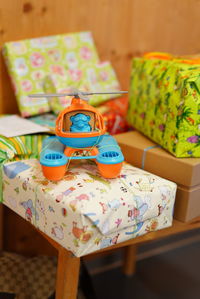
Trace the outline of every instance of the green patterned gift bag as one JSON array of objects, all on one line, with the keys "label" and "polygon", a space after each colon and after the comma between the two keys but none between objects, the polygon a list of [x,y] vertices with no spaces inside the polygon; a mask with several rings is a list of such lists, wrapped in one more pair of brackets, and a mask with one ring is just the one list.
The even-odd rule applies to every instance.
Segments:
[{"label": "green patterned gift bag", "polygon": [[144,57],[133,59],[131,78],[130,95],[129,101],[128,118],[130,124],[177,157],[200,157],[200,65],[196,61],[179,59],[178,58],[162,59],[162,57]]}]

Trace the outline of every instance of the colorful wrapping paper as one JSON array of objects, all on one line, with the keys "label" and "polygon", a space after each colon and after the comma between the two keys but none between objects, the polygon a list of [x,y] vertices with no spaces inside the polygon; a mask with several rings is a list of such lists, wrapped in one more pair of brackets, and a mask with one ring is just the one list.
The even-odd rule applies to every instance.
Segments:
[{"label": "colorful wrapping paper", "polygon": [[169,153],[137,131],[133,131],[117,135],[114,136],[123,153],[125,160],[129,163],[137,167],[141,168],[154,174],[177,183],[177,191],[174,210],[174,218],[180,221],[189,221],[196,217],[200,216],[200,202],[199,198],[200,192],[200,158],[189,158],[179,159]]},{"label": "colorful wrapping paper", "polygon": [[103,116],[104,122],[106,127],[106,131],[113,135],[113,134],[117,134],[125,132],[129,130],[129,126],[127,122],[126,117],[128,106],[128,98],[126,97],[118,97],[120,98],[113,99],[97,107],[97,109]]},{"label": "colorful wrapping paper", "polygon": [[176,188],[176,184],[158,177],[142,170],[133,167],[127,164],[124,164],[121,174],[117,179],[103,179],[99,174],[96,166],[92,161],[80,162],[75,165],[71,165],[63,180],[58,182],[52,182],[45,179],[41,171],[41,167],[38,160],[31,160],[14,162],[5,164],[3,168],[3,184],[4,204],[10,208],[67,249],[71,251],[77,256],[82,256],[95,251],[124,241],[144,234],[150,231],[154,231],[172,225],[172,217]]},{"label": "colorful wrapping paper", "polygon": [[42,144],[43,140],[49,135],[43,134],[36,134],[34,135],[30,135],[20,136],[8,138],[5,137],[0,135],[0,162],[27,159],[34,158],[38,158],[42,148]]},{"label": "colorful wrapping paper", "polygon": [[57,116],[55,114],[51,113],[47,113],[45,114],[39,115],[29,118],[29,120],[33,121],[33,122],[46,127],[50,130],[50,132],[55,134],[55,128]]},{"label": "colorful wrapping paper", "polygon": [[133,59],[128,116],[129,123],[177,157],[200,157],[200,74],[200,65],[183,63],[184,61],[180,59],[175,59],[167,60],[156,58],[152,59],[143,57],[145,58],[137,58]]},{"label": "colorful wrapping paper", "polygon": [[10,161],[22,160],[25,159],[38,158],[42,148],[42,144],[43,140],[49,135],[44,134],[40,135],[40,134],[35,135],[17,136],[18,137],[7,138],[3,136],[0,135],[0,202],[2,202],[2,168],[4,163]]},{"label": "colorful wrapping paper", "polygon": [[46,98],[29,98],[27,94],[44,93],[43,84],[43,79],[48,74],[59,74],[63,73],[65,69],[69,69],[72,77],[76,77],[80,70],[84,70],[86,64],[97,64],[99,60],[92,36],[90,32],[82,32],[76,33],[59,35],[37,38],[5,43],[3,50],[3,52],[8,69],[14,89],[17,98],[19,109],[23,117],[27,117],[50,111],[50,107]]},{"label": "colorful wrapping paper", "polygon": [[[84,69],[77,69],[79,70],[72,69],[68,69],[60,73],[55,74],[51,74],[46,77],[44,81],[44,88],[47,93],[63,93],[72,92],[73,88],[85,91],[97,92],[118,91],[120,90],[120,85],[118,81],[114,70],[110,62],[102,62],[104,63],[92,64],[85,64]],[[60,97],[62,98],[54,97],[49,102],[52,110],[56,115],[66,107],[70,105],[72,97]],[[96,95],[89,97],[89,103],[95,106],[110,99],[114,98],[118,95],[109,95]]]}]

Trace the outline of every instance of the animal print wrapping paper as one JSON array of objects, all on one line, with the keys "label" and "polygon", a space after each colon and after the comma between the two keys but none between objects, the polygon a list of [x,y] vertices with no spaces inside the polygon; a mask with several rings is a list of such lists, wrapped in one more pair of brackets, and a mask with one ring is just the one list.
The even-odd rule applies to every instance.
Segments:
[{"label": "animal print wrapping paper", "polygon": [[77,257],[83,256],[98,250],[136,237],[147,233],[151,231],[155,231],[172,225],[173,211],[176,189],[176,184],[125,163],[124,164],[120,176],[115,179],[106,179],[101,177],[95,164],[91,161],[81,161],[75,164],[71,164],[63,180],[56,182],[48,181],[43,175],[38,160],[34,159],[7,163],[3,167],[3,195],[4,199],[3,203],[43,232],[69,250]]}]

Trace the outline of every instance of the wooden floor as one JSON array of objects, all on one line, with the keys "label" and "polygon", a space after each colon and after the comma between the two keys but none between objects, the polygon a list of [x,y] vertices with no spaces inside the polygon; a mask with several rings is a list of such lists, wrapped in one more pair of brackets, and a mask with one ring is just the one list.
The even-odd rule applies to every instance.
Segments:
[{"label": "wooden floor", "polygon": [[[136,249],[134,246],[147,242],[161,239],[168,236],[172,236],[176,234],[200,228],[200,217],[189,223],[182,223],[178,221],[174,220],[173,224],[171,227],[157,231],[151,232],[145,235],[104,249],[98,251],[92,254],[88,255],[89,256],[110,250],[116,249],[121,247],[125,249],[125,257],[123,263],[124,274],[129,275],[133,274],[135,270],[136,256]],[[58,265],[57,274],[56,295],[56,299],[75,299],[77,291],[78,279],[79,268],[80,258],[72,257],[69,252],[63,248],[57,243],[44,234],[43,235],[58,251]]]},{"label": "wooden floor", "polygon": [[[121,258],[120,254],[108,257],[102,257],[95,261],[90,261],[86,263],[91,274],[92,280],[96,295],[96,299],[111,299],[109,298],[122,299],[200,299],[200,277],[199,273],[200,263],[200,230],[196,230],[195,232],[188,233],[173,238],[173,242],[168,238],[159,242],[154,242],[147,245],[143,245],[138,255],[139,260],[136,264],[136,272],[134,276],[128,277],[124,276],[121,271]],[[169,247],[165,252],[161,250],[160,255],[158,248],[165,248]],[[110,263],[114,266],[107,270]],[[157,249],[151,257],[148,253],[151,253]],[[176,247],[178,243],[180,246]],[[172,245],[170,250],[170,245]]]}]

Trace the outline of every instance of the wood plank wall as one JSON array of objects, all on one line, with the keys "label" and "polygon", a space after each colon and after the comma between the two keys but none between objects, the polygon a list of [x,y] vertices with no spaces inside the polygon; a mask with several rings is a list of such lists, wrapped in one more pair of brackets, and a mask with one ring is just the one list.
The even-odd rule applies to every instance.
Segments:
[{"label": "wood plank wall", "polygon": [[[147,51],[167,51],[179,54],[189,54],[200,53],[200,28],[199,24],[200,6],[200,0],[81,0],[0,0],[0,49],[4,42],[33,37],[88,30],[92,31],[99,53],[101,60],[110,60],[115,68],[123,89],[128,88],[130,72],[130,63],[133,56],[142,54]],[[36,241],[33,245],[33,240],[37,239],[42,248],[46,246],[35,234],[29,225],[10,212],[6,210],[5,215],[5,232],[7,249],[18,251],[35,253],[37,250]],[[0,113],[17,113],[17,106],[3,60],[0,54]],[[15,227],[15,234],[12,228]]]}]

